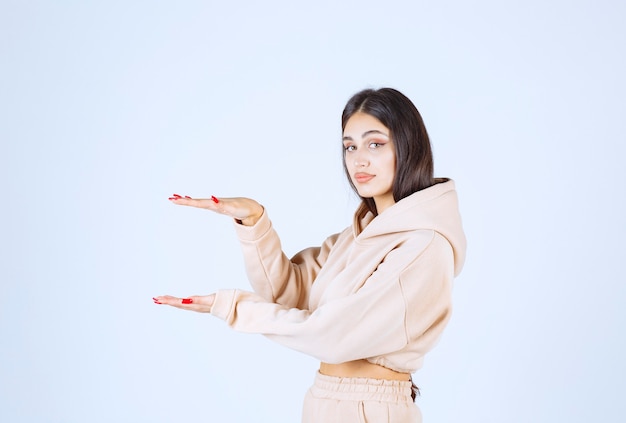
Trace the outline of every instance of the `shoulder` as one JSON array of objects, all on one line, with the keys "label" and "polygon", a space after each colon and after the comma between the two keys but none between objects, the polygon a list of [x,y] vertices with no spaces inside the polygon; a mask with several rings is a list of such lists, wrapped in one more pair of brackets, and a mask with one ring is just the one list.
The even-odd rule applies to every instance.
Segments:
[{"label": "shoulder", "polygon": [[379,265],[378,269],[397,276],[401,280],[412,280],[426,278],[430,275],[451,275],[454,269],[454,256],[452,248],[447,239],[437,232],[429,229],[425,229],[407,232],[393,244],[388,244],[387,251]]},{"label": "shoulder", "polygon": [[400,248],[410,257],[401,273],[401,279],[412,281],[426,279],[451,279],[454,274],[454,251],[448,240],[441,234],[433,230],[421,230],[410,239]]}]

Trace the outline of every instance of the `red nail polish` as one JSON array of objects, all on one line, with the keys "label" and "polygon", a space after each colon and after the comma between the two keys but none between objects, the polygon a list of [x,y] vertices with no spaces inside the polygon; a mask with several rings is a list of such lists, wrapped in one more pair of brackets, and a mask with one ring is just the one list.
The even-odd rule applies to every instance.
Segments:
[{"label": "red nail polish", "polygon": [[186,199],[191,199],[191,197],[189,196],[185,196]]},{"label": "red nail polish", "polygon": [[192,304],[192,299],[188,298],[184,298],[186,299],[182,299],[182,304]]},{"label": "red nail polish", "polygon": [[211,196],[212,201],[217,204],[218,202],[219,204],[219,201],[215,196]]}]

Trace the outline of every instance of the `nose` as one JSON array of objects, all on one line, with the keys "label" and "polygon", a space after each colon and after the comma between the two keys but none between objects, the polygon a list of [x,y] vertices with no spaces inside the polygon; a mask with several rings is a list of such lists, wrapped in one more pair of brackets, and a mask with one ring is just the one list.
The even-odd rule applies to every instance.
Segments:
[{"label": "nose", "polygon": [[358,152],[357,151],[353,158],[354,162],[354,166],[358,168],[359,167],[364,167],[368,165],[369,163],[367,158],[366,155]]}]

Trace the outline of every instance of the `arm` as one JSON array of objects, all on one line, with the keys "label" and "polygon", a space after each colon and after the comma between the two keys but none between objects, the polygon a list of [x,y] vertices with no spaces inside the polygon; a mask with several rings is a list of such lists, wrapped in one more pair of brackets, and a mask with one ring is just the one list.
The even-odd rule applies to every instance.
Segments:
[{"label": "arm", "polygon": [[275,302],[291,307],[307,308],[309,290],[319,270],[325,261],[338,235],[328,237],[321,247],[310,248],[302,251],[289,260],[282,251],[280,240],[262,206],[254,200],[240,197],[226,198],[196,199],[175,194],[168,199],[174,204],[205,209],[232,217],[235,222],[235,229],[241,242],[247,273],[254,291],[268,301]]},{"label": "arm", "polygon": [[251,226],[235,225],[235,229],[241,244],[247,274],[254,291],[266,301],[273,302],[286,306],[304,309],[308,308],[308,297],[311,285],[328,256],[339,235],[337,234],[327,238],[321,246],[306,249],[298,253],[290,260],[283,252],[280,240],[266,213],[263,213],[255,225]]},{"label": "arm", "polygon": [[252,333],[260,333],[279,343],[329,363],[338,363],[381,355],[400,350],[409,343],[418,344],[416,349],[426,351],[431,347],[448,318],[450,310],[452,253],[448,243],[431,234],[431,242],[416,251],[410,244],[391,251],[362,287],[354,294],[327,302],[314,311],[301,310],[272,303],[253,293],[236,290],[218,291],[210,313],[222,319],[235,330]]}]

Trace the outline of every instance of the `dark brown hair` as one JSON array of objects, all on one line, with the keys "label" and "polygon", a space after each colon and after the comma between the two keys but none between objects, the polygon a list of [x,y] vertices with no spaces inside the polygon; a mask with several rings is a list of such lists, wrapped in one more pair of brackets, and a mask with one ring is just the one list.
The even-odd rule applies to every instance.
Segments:
[{"label": "dark brown hair", "polygon": [[[347,103],[342,114],[342,131],[345,130],[346,123],[355,113],[362,112],[374,117],[390,130],[390,135],[395,147],[396,161],[396,171],[392,188],[393,197],[396,202],[418,191],[431,186],[435,183],[433,175],[433,156],[428,134],[420,114],[411,100],[397,90],[390,88],[382,88],[377,90],[365,89],[353,95]],[[361,197],[370,211],[377,215],[374,199]],[[352,182],[345,163],[345,158],[342,163],[352,189],[358,194],[356,188]]]}]

